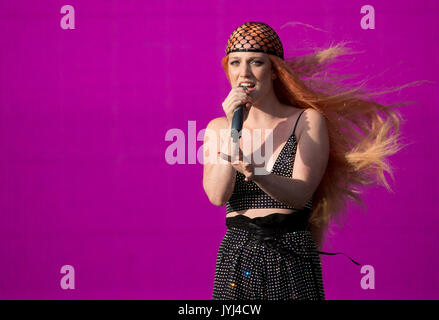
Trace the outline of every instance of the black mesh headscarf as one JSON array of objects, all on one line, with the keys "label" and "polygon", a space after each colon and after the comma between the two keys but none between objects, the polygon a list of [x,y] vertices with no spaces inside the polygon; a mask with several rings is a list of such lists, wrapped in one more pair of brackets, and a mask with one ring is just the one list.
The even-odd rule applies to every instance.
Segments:
[{"label": "black mesh headscarf", "polygon": [[232,52],[262,52],[276,56],[284,60],[283,51],[283,47],[279,37],[275,31],[271,27],[264,23],[258,22],[247,22],[238,27],[231,35],[228,40],[226,51],[227,55]]}]

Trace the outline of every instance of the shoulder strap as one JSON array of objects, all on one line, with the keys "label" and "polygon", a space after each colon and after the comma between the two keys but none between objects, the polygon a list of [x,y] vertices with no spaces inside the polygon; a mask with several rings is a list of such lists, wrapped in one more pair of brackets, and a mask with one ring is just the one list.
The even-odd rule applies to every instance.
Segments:
[{"label": "shoulder strap", "polygon": [[297,124],[302,114],[305,110],[303,110],[300,114],[297,120],[296,121],[293,131],[293,133],[291,134],[295,135],[295,132]]}]

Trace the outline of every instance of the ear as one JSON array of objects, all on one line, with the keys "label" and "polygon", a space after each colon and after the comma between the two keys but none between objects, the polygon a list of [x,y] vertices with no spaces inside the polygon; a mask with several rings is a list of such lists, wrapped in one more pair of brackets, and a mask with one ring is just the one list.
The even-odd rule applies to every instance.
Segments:
[{"label": "ear", "polygon": [[273,69],[272,71],[272,80],[275,80],[277,77],[277,75]]}]

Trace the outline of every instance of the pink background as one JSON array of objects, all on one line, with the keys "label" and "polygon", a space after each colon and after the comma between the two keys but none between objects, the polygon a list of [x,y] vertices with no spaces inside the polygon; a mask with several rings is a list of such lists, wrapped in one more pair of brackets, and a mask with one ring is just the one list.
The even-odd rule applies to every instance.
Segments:
[{"label": "pink background", "polygon": [[[211,299],[217,250],[225,231],[225,207],[215,207],[208,200],[202,186],[202,163],[189,164],[186,151],[186,163],[171,165],[166,162],[165,150],[173,142],[164,140],[168,129],[181,129],[188,140],[188,121],[196,121],[197,134],[212,118],[224,115],[221,106],[230,88],[220,63],[228,36],[241,23],[252,20],[266,22],[279,32],[287,56],[311,52],[313,47],[325,47],[342,40],[356,41],[351,47],[363,53],[339,69],[341,73],[373,77],[370,83],[375,89],[424,79],[437,82],[403,90],[386,96],[386,102],[410,100],[418,103],[400,109],[407,121],[402,128],[404,137],[414,143],[390,159],[395,171],[394,194],[388,193],[383,186],[365,189],[366,215],[355,205],[350,206],[348,223],[344,229],[338,229],[324,246],[324,251],[343,251],[361,263],[375,267],[375,290],[362,290],[360,269],[343,256],[322,256],[326,299],[439,299],[438,214],[438,129],[439,6],[437,1],[252,1],[73,1],[52,1],[0,1],[1,50],[0,60],[0,299]],[[366,4],[375,6],[376,30],[362,30],[360,7]],[[75,8],[75,30],[65,30],[60,27],[61,7],[67,3]],[[72,265],[75,269],[75,290],[63,290],[60,286],[62,265]],[[293,27],[286,23],[297,21],[328,31],[323,32],[300,25]],[[192,139],[198,149],[203,143]]]}]

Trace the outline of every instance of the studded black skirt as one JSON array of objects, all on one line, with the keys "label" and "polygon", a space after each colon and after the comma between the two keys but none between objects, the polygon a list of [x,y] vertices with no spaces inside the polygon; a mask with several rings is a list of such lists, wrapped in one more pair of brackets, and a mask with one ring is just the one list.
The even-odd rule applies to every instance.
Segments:
[{"label": "studded black skirt", "polygon": [[251,218],[241,215],[226,218],[227,230],[218,250],[212,300],[321,300],[325,299],[320,256],[308,226],[306,212],[295,212],[290,214],[273,213],[263,217]]}]

